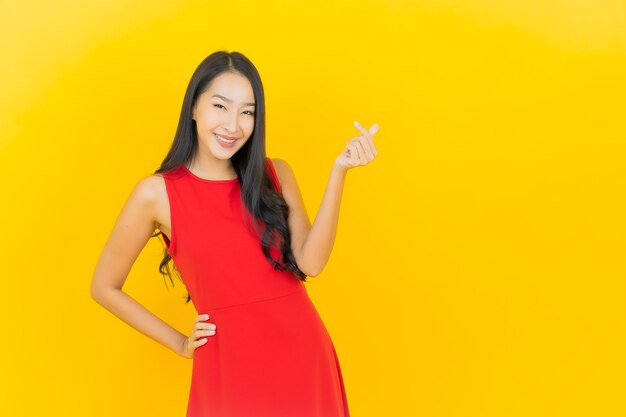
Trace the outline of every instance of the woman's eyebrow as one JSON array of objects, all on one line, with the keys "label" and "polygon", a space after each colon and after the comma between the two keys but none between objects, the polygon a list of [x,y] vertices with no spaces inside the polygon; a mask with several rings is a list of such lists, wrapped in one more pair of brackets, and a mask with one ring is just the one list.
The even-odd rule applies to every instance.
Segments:
[{"label": "woman's eyebrow", "polygon": [[[211,97],[216,97],[220,98],[225,101],[229,103],[230,103],[233,101],[223,96],[218,94],[215,94]],[[247,106],[255,106],[255,103],[253,102],[251,103],[243,103]]]}]

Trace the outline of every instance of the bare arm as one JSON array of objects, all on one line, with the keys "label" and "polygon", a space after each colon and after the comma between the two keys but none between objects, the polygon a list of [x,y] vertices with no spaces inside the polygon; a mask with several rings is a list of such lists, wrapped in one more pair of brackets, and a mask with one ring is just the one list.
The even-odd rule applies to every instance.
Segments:
[{"label": "bare arm", "polygon": [[303,243],[300,249],[300,260],[305,266],[311,270],[313,276],[319,275],[329,260],[335,241],[341,202],[347,171],[334,164],[319,209],[312,226]]},{"label": "bare arm", "polygon": [[306,211],[303,200],[292,169],[286,161],[277,158],[273,160],[285,200],[289,207],[289,216],[288,223],[291,235],[291,248],[298,266],[306,275],[314,277],[320,273],[328,262],[336,237],[341,199],[345,182],[347,171],[356,166],[365,165],[373,161],[377,153],[372,137],[378,130],[378,124],[373,125],[368,132],[357,123],[355,125],[362,135],[349,140],[344,152],[334,162],[320,207],[312,226]]},{"label": "bare arm", "polygon": [[155,227],[155,209],[159,194],[159,177],[152,176],[143,179],[136,185],[121,211],[97,263],[91,284],[91,295],[93,299],[123,321],[140,332],[183,356],[184,343],[187,337],[163,321],[122,290],[123,285],[134,262],[154,231]]},{"label": "bare arm", "polygon": [[319,274],[326,264],[330,256],[335,239],[342,193],[346,175],[346,171],[334,166],[318,212],[312,227],[306,211],[302,197],[293,172],[288,163],[281,159],[273,159],[280,182],[284,198],[290,208],[288,221],[291,234],[291,248],[298,266],[306,275],[314,277]]}]

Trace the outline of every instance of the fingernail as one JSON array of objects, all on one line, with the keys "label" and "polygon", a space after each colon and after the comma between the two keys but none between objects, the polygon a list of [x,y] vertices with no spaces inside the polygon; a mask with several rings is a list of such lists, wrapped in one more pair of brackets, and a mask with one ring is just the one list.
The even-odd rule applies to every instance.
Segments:
[{"label": "fingernail", "polygon": [[356,126],[359,126],[359,123],[356,121],[355,121],[352,123]]}]

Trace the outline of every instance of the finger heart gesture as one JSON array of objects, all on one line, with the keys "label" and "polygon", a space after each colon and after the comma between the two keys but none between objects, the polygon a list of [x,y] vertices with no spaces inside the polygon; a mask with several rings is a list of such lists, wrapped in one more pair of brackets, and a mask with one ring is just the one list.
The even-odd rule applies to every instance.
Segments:
[{"label": "finger heart gesture", "polygon": [[361,133],[361,135],[350,139],[341,155],[337,157],[336,162],[338,165],[346,170],[356,166],[366,165],[374,160],[374,159],[378,153],[373,141],[373,137],[379,129],[378,123],[373,125],[367,130],[355,121],[354,125]]}]

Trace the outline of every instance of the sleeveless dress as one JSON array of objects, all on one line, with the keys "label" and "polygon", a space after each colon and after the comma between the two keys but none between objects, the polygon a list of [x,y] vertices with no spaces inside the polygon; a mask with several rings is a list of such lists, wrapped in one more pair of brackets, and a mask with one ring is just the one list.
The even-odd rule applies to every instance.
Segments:
[{"label": "sleeveless dress", "polygon": [[[251,217],[241,198],[239,180],[209,180],[198,177],[183,165],[163,174],[170,204],[171,236],[162,235],[170,255],[181,275],[198,314],[209,314],[208,322],[216,324],[216,333],[194,351],[192,374],[186,417],[348,417],[349,413],[339,361],[332,341],[302,282],[292,272],[275,270],[262,252],[260,238],[249,221]],[[282,192],[271,159],[265,158],[267,174],[276,190]],[[272,247],[272,258],[277,259],[281,251]]]}]

